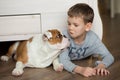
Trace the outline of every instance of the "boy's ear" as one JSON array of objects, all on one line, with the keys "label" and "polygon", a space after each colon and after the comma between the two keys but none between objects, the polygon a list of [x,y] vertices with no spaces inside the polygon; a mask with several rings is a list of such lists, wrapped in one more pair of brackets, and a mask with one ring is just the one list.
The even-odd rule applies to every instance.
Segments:
[{"label": "boy's ear", "polygon": [[92,23],[90,22],[86,24],[86,31],[89,31],[91,29],[92,25]]}]

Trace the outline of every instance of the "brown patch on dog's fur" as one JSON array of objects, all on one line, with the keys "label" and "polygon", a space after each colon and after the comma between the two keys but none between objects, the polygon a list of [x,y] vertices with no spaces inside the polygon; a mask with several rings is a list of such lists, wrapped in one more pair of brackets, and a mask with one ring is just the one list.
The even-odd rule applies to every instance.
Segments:
[{"label": "brown patch on dog's fur", "polygon": [[33,39],[33,38],[32,36],[29,40],[30,43]]},{"label": "brown patch on dog's fur", "polygon": [[33,37],[29,39],[30,40],[21,41],[18,47],[16,52],[17,54],[16,60],[19,61],[23,62],[24,64],[28,61],[27,50],[27,42],[29,42],[27,41],[32,42]]},{"label": "brown patch on dog's fur", "polygon": [[20,41],[20,42],[17,48],[16,52],[14,51],[15,43],[9,47],[11,48],[8,49],[8,53],[6,55],[9,57],[11,57],[14,52],[16,53],[16,57],[15,60],[23,62],[24,64],[28,61],[27,50],[27,45],[26,47],[27,41],[31,42],[33,38],[34,37],[30,38],[29,40]]},{"label": "brown patch on dog's fur", "polygon": [[62,39],[63,38],[61,33],[56,29],[54,30],[47,30],[52,33],[52,39],[51,37],[48,41],[52,44],[61,43]]},{"label": "brown patch on dog's fur", "polygon": [[12,53],[13,55],[14,49],[14,45],[16,44],[14,44],[9,47],[11,48],[9,48],[7,53],[6,56],[11,57]]},{"label": "brown patch on dog's fur", "polygon": [[21,41],[18,47],[16,53],[17,53],[16,56],[17,54],[16,60],[18,61],[22,61],[20,62],[26,63],[28,61],[27,50],[27,45],[26,47],[27,41]]}]

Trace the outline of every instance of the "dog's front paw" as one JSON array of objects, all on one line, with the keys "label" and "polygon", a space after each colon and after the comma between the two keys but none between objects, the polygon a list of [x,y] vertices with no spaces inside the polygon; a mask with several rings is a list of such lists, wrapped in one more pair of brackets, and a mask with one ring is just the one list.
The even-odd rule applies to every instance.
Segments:
[{"label": "dog's front paw", "polygon": [[17,76],[18,76],[22,75],[24,71],[22,70],[24,69],[19,69],[15,68],[12,72],[12,75]]},{"label": "dog's front paw", "polygon": [[60,65],[55,65],[54,68],[54,70],[58,72],[62,72],[63,70],[63,64],[58,64]]},{"label": "dog's front paw", "polygon": [[1,60],[4,61],[8,61],[9,57],[4,55],[5,56],[1,56]]}]

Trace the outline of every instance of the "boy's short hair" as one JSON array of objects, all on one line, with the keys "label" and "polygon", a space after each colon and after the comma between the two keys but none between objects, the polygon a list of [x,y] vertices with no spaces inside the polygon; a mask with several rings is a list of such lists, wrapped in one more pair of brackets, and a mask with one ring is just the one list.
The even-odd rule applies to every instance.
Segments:
[{"label": "boy's short hair", "polygon": [[92,8],[88,5],[84,3],[78,3],[74,5],[68,10],[68,16],[71,17],[79,17],[83,18],[85,24],[91,22],[92,24],[94,16],[94,12]]}]

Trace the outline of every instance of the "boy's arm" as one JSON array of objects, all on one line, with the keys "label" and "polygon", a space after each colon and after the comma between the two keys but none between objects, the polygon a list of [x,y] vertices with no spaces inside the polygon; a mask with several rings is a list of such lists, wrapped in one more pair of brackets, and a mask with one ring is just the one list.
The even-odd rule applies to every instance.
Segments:
[{"label": "boy's arm", "polygon": [[94,49],[92,53],[94,53],[100,55],[101,59],[102,58],[101,62],[100,60],[95,62],[95,64],[96,66],[102,63],[103,64],[104,64],[106,69],[108,67],[114,62],[114,58],[107,48],[100,39],[96,39],[96,42],[95,40],[93,47],[94,45]]},{"label": "boy's arm", "polygon": [[106,68],[110,66],[114,61],[114,57],[112,55],[101,41],[102,40],[97,39],[99,40],[97,40],[95,45],[97,45],[95,51],[94,49],[94,53],[96,53],[100,55],[102,59],[101,61],[96,61],[96,62],[95,65],[96,63],[95,71],[96,69],[96,74],[99,75],[108,75],[110,73]]},{"label": "boy's arm", "polygon": [[59,56],[59,60],[61,64],[62,63],[64,67],[64,69],[70,72],[73,72],[73,69],[78,65],[76,65],[73,63],[72,63],[68,53],[69,53],[68,49],[66,49],[66,50],[62,52]]},{"label": "boy's arm", "polygon": [[103,61],[96,61],[95,65],[96,63],[96,66],[100,64],[104,64],[106,69],[108,67],[114,62],[114,57],[112,55],[104,45],[104,43],[103,45],[102,42],[100,47],[97,47],[99,48],[95,50],[98,50],[96,52],[101,56],[102,60]]},{"label": "boy's arm", "polygon": [[76,66],[73,71],[74,72],[82,75],[86,77],[90,77],[91,76],[96,75],[96,70],[95,69],[90,67],[86,67]]},{"label": "boy's arm", "polygon": [[76,65],[73,63],[72,63],[68,54],[68,51],[64,51],[66,52],[61,53],[59,57],[60,63],[62,63],[65,70],[66,70],[73,73],[77,73],[82,75],[86,77],[91,77],[89,76],[95,75],[95,69],[90,67],[83,67]]},{"label": "boy's arm", "polygon": [[101,63],[97,65],[94,69],[96,70],[96,74],[98,75],[102,75],[101,76],[110,74],[111,73],[107,70],[105,65]]}]

